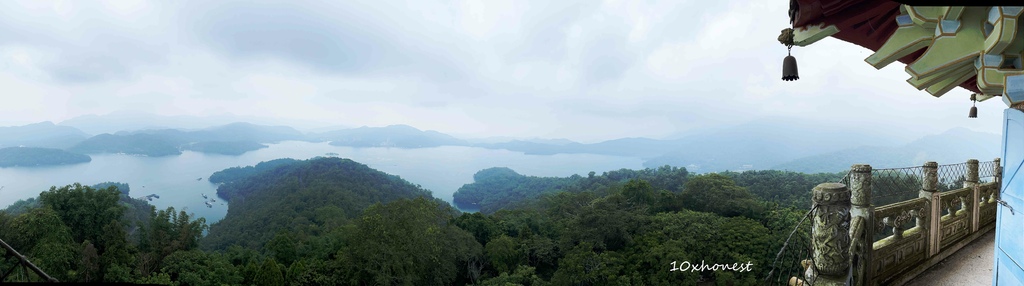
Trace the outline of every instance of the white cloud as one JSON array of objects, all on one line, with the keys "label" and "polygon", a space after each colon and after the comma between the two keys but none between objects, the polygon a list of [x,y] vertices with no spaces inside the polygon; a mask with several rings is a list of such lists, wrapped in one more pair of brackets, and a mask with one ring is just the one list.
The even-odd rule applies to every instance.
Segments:
[{"label": "white cloud", "polygon": [[787,4],[761,1],[553,1],[349,1],[328,3],[311,1],[204,2],[111,1],[99,3],[68,1],[0,2],[0,83],[4,88],[0,124],[21,124],[129,109],[160,114],[271,116],[349,126],[403,124],[466,136],[564,137],[588,142],[630,136],[666,137],[691,128],[731,125],[766,117],[786,117],[838,125],[866,124],[924,134],[959,126],[998,134],[1002,105],[996,101],[979,103],[980,119],[965,118],[970,104],[960,88],[937,100],[907,85],[900,63],[879,71],[862,62],[870,51],[832,38],[793,52],[800,64],[800,81],[781,82],[781,61],[787,51],[775,38],[788,24]]}]

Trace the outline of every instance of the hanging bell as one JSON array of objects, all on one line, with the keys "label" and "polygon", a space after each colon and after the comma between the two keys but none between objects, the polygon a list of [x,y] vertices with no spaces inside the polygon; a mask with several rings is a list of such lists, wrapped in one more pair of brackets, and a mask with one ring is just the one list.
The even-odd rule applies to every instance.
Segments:
[{"label": "hanging bell", "polygon": [[783,75],[782,80],[787,81],[791,81],[799,79],[797,64],[796,59],[792,55],[788,55],[784,60],[783,67]]},{"label": "hanging bell", "polygon": [[969,112],[968,118],[977,118],[976,96],[976,95],[977,94],[972,94],[971,97],[972,102],[972,106]]}]

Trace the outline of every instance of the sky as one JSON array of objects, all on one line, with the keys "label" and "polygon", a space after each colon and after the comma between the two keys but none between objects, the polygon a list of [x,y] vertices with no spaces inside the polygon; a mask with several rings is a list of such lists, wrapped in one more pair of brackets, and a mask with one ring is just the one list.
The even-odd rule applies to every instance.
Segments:
[{"label": "sky", "polygon": [[0,1],[0,127],[46,121],[58,122],[78,116],[129,110],[164,115],[210,116],[227,114],[273,118],[286,122],[314,122],[323,126],[381,126],[403,124],[465,137],[497,136],[559,138],[590,142],[626,137],[665,138],[697,129],[718,128],[771,118],[784,118],[844,128],[869,125],[892,132],[927,135],[958,127],[999,134],[1004,104],[997,99],[978,103],[979,119],[967,119],[970,92],[959,87],[938,99],[909,85],[900,62],[878,71],[863,61],[872,53],[865,48],[830,38],[807,47],[794,47],[801,79],[790,82],[781,81],[781,65],[787,49],[775,40],[782,29],[789,27],[788,1],[460,1],[361,1]]}]

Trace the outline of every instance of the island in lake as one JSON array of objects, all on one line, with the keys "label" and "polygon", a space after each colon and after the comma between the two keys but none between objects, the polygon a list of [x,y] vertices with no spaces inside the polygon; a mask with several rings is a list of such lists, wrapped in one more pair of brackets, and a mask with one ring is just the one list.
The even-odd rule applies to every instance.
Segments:
[{"label": "island in lake", "polygon": [[9,147],[0,149],[0,167],[31,166],[44,166],[73,164],[91,162],[91,157],[87,155],[69,152],[59,149],[31,147]]},{"label": "island in lake", "polygon": [[227,155],[240,155],[246,152],[269,147],[267,145],[250,141],[206,141],[204,142],[198,142],[187,145],[184,149],[200,152]]}]

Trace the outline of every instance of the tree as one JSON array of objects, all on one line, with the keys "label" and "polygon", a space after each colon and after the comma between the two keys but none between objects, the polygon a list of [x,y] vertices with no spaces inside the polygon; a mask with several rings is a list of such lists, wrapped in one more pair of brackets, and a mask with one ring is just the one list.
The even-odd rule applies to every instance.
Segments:
[{"label": "tree", "polygon": [[522,261],[524,257],[522,251],[514,239],[504,235],[502,235],[488,242],[485,247],[485,254],[491,265],[493,265],[499,274],[510,272],[516,268]]},{"label": "tree", "polygon": [[148,228],[143,229],[144,234],[140,243],[139,250],[144,254],[140,256],[140,272],[144,275],[148,275],[151,271],[162,268],[164,258],[177,251],[194,249],[198,247],[198,242],[206,226],[204,217],[192,220],[190,215],[182,211],[176,213],[172,206],[165,210],[157,211],[151,207],[151,220]]},{"label": "tree", "polygon": [[476,213],[471,213],[463,214],[454,219],[454,224],[460,228],[467,231],[472,234],[481,245],[485,244],[500,232],[496,222],[493,218],[478,212]]},{"label": "tree", "polygon": [[229,263],[227,258],[220,254],[214,253],[206,253],[196,249],[185,251],[177,251],[173,253],[165,258],[161,272],[170,275],[171,280],[183,285],[212,285],[237,284],[241,282],[241,278],[238,273],[235,267]]},{"label": "tree", "polygon": [[559,267],[552,280],[552,284],[559,285],[617,285],[619,269],[621,267],[617,258],[615,258],[613,252],[596,253],[592,251],[593,246],[588,243],[582,243],[569,251],[563,258],[559,260]]},{"label": "tree", "polygon": [[57,213],[47,207],[32,210],[15,218],[11,223],[12,234],[10,242],[11,246],[22,251],[25,256],[37,266],[51,276],[63,282],[75,276],[73,272],[79,263],[80,245],[73,241],[71,231],[61,220]]},{"label": "tree", "polygon": [[280,267],[274,260],[273,258],[266,258],[264,261],[254,279],[254,283],[259,286],[281,286],[285,285],[284,276]]},{"label": "tree", "polygon": [[650,184],[643,180],[634,180],[629,181],[623,188],[623,194],[629,202],[637,206],[647,206],[655,202],[655,194],[654,190]]},{"label": "tree", "polygon": [[288,269],[286,277],[287,281],[297,281],[306,271],[305,264],[301,261],[297,261],[292,263]]},{"label": "tree", "polygon": [[295,261],[297,254],[296,244],[288,233],[284,231],[279,231],[272,240],[267,243],[266,250],[272,254],[276,261],[280,261],[284,265],[290,265]]},{"label": "tree", "polygon": [[762,211],[762,207],[745,188],[737,186],[729,177],[719,174],[712,173],[696,176],[688,181],[685,189],[681,194],[684,206],[689,209],[704,212],[710,212],[729,217],[742,215],[754,218]]},{"label": "tree", "polygon": [[96,281],[99,277],[100,265],[99,256],[96,249],[91,242],[88,240],[82,243],[81,259],[79,265],[79,277],[81,281],[89,282]]},{"label": "tree", "polygon": [[452,220],[450,210],[435,201],[422,198],[409,200],[404,199],[385,204],[376,204],[368,208],[358,220],[349,242],[351,246],[350,251],[342,255],[349,256],[347,263],[355,264],[356,279],[363,282],[390,285],[448,285],[460,278],[458,274],[470,272],[463,270],[472,258],[481,256],[481,247],[472,235],[447,223]]},{"label": "tree", "polygon": [[516,285],[535,286],[548,285],[542,279],[535,274],[535,268],[527,266],[520,266],[512,273],[503,273],[500,275],[483,281],[480,285],[485,286],[497,286]]},{"label": "tree", "polygon": [[106,189],[95,190],[89,187],[76,183],[59,188],[53,187],[48,191],[40,193],[40,201],[46,206],[50,207],[70,229],[75,242],[81,242],[87,240],[96,241],[104,230],[103,226],[110,222],[119,220],[125,208],[118,203],[120,192],[113,186]]}]

